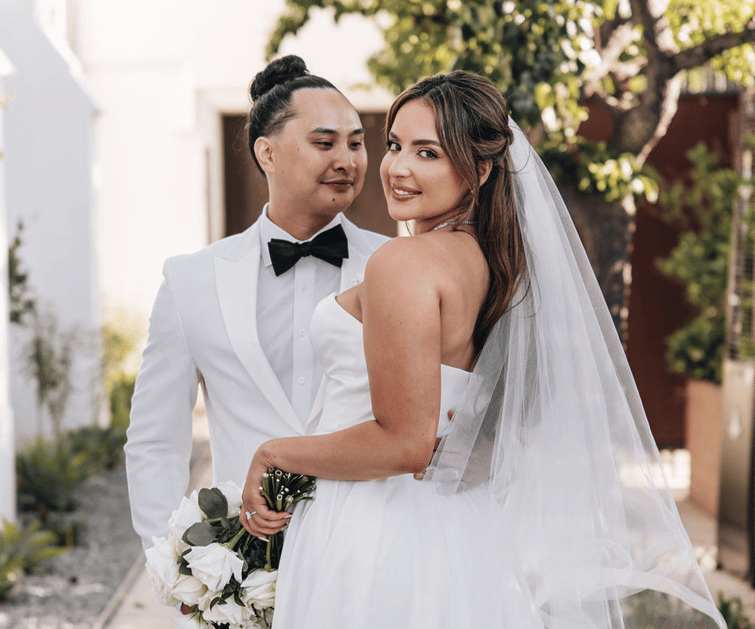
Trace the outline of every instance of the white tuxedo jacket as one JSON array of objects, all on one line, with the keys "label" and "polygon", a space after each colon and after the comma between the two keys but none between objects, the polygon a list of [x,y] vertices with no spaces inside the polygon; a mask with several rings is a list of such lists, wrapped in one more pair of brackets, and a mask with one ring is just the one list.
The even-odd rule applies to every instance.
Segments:
[{"label": "white tuxedo jacket", "polygon": [[[166,260],[163,271],[164,277],[150,317],[149,335],[132,402],[131,419],[125,451],[133,524],[145,548],[152,546],[152,536],[167,536],[167,521],[187,490],[192,443],[192,412],[200,383],[203,387],[209,424],[214,482],[231,480],[243,486],[251,457],[261,443],[272,438],[300,435],[306,428],[295,412],[262,351],[257,334],[256,311],[258,268],[261,260],[258,222],[241,234],[225,238],[193,254],[179,256]],[[360,229],[343,217],[343,227],[348,239],[349,257],[343,260],[340,286],[342,291],[362,281],[367,258],[388,238]]]}]

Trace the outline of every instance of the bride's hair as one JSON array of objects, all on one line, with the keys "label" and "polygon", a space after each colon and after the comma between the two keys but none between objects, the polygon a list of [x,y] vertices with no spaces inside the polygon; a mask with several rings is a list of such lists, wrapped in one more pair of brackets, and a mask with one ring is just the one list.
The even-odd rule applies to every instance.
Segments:
[{"label": "bride's hair", "polygon": [[[404,91],[393,104],[386,118],[386,136],[390,130],[399,109],[409,101],[420,98],[434,109],[436,129],[440,142],[469,191],[461,200],[457,208],[457,226],[465,221],[474,221],[477,238],[490,268],[490,288],[477,320],[473,337],[474,347],[479,352],[494,325],[509,308],[516,290],[526,275],[526,261],[516,206],[509,151],[514,136],[509,124],[509,116],[505,100],[493,83],[484,77],[459,71],[429,77]],[[480,187],[481,165],[488,160],[493,164],[486,182]]]},{"label": "bride's hair", "polygon": [[254,145],[257,138],[272,135],[279,131],[295,113],[291,104],[292,96],[297,90],[309,88],[337,90],[331,82],[318,76],[310,74],[304,61],[296,55],[288,55],[272,61],[254,77],[249,89],[252,105],[246,126],[249,148],[256,165],[262,171],[255,155]]}]

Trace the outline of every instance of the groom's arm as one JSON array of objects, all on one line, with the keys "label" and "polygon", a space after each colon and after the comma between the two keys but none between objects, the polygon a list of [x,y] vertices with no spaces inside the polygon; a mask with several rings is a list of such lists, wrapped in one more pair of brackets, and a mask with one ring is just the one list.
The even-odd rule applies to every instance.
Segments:
[{"label": "groom's arm", "polygon": [[164,280],[158,292],[150,319],[149,334],[134,392],[125,454],[133,525],[145,549],[153,545],[152,536],[166,536],[168,529],[168,519],[187,490],[190,474],[189,466],[192,444],[192,410],[196,401],[199,378],[198,373],[185,339],[171,281],[171,260],[163,266]]}]

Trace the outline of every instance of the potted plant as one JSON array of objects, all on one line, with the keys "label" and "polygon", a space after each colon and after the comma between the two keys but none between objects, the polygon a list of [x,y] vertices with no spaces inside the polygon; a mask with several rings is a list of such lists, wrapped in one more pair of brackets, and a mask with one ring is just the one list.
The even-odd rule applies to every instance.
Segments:
[{"label": "potted plant", "polygon": [[691,461],[690,498],[714,517],[717,512],[722,404],[721,383],[726,340],[725,330],[727,281],[733,210],[742,177],[733,169],[719,167],[719,158],[701,142],[687,153],[693,167],[688,185],[677,183],[661,196],[666,218],[682,222],[684,228],[678,244],[665,259],[658,260],[657,265],[662,273],[685,284],[687,300],[695,313],[690,320],[667,339],[669,370],[687,375],[685,430],[685,439]]}]

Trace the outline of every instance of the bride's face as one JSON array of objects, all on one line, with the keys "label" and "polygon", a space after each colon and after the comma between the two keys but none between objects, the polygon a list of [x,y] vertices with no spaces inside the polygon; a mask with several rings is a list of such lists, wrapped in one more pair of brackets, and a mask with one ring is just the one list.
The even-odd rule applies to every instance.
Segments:
[{"label": "bride's face", "polygon": [[415,233],[422,233],[447,220],[452,220],[458,211],[458,204],[468,188],[459,176],[451,160],[442,147],[435,128],[435,116],[433,108],[420,99],[407,101],[398,111],[388,135],[388,150],[381,164],[381,178],[390,216],[398,221],[415,220]]}]

